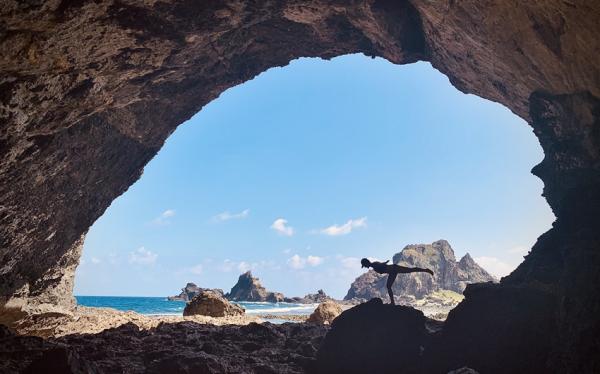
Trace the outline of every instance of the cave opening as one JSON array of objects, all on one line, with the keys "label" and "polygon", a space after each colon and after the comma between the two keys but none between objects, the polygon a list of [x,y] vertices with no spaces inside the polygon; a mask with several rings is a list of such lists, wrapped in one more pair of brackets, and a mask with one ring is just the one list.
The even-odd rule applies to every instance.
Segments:
[{"label": "cave opening", "polygon": [[541,195],[542,182],[529,172],[543,157],[542,149],[528,124],[501,105],[457,91],[443,75],[424,62],[401,66],[362,55],[346,55],[329,61],[305,58],[294,61],[288,67],[271,69],[252,80],[228,90],[180,127],[169,139],[157,156],[146,166],[144,175],[99,218],[87,234],[81,262],[77,270],[74,294],[80,296],[164,296],[176,293],[187,282],[228,291],[242,271],[252,270],[270,290],[297,297],[322,289],[338,300],[346,297],[351,283],[361,274],[360,257],[390,259],[408,244],[428,244],[443,238],[454,248],[457,263],[467,252],[484,268],[499,279],[517,266],[541,233],[548,229],[555,218]]}]

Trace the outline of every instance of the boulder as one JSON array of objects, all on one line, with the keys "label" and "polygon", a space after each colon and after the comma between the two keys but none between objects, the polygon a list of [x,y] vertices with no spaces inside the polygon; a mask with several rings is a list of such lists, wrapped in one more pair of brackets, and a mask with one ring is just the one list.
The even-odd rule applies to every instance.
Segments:
[{"label": "boulder", "polygon": [[186,306],[183,313],[184,316],[198,315],[202,315],[214,317],[222,317],[243,315],[246,311],[241,307],[230,302],[222,296],[210,291],[204,291],[193,298]]},{"label": "boulder", "polygon": [[332,322],[331,329],[327,334],[317,355],[316,369],[317,373],[417,373],[423,364],[421,359],[426,340],[428,335],[425,324],[426,319],[422,313],[412,308],[396,305],[384,304],[381,299],[375,298],[366,303],[361,304],[345,311]]},{"label": "boulder", "polygon": [[336,302],[331,300],[327,300],[318,305],[314,312],[308,318],[307,322],[312,323],[327,324],[331,324],[335,318],[339,316],[342,312],[342,308]]}]

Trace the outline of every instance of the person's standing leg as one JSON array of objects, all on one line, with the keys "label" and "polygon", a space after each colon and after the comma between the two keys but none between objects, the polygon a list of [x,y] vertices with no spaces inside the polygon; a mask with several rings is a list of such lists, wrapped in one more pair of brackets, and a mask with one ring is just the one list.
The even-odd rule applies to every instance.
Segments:
[{"label": "person's standing leg", "polygon": [[395,305],[394,294],[393,296],[392,286],[395,281],[397,274],[397,272],[393,272],[388,274],[387,283],[388,284],[386,284],[390,300],[391,305]]}]

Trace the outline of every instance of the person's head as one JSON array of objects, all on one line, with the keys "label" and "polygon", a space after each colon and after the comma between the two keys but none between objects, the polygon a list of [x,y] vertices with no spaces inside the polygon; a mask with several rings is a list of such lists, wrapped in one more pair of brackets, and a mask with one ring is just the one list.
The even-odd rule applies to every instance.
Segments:
[{"label": "person's head", "polygon": [[367,268],[371,266],[371,262],[367,258],[363,258],[361,261],[362,268]]}]

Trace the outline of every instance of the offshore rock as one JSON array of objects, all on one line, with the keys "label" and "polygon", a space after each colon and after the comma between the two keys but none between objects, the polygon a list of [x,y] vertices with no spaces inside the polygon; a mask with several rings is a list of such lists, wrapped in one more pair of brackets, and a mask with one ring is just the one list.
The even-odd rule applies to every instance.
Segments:
[{"label": "offshore rock", "polygon": [[316,293],[312,294],[308,294],[303,297],[299,297],[285,298],[284,301],[294,303],[303,303],[305,304],[320,303],[324,302],[328,300],[335,301],[334,299],[329,296],[320,288]]},{"label": "offshore rock", "polygon": [[225,295],[226,298],[233,301],[269,302],[275,303],[284,301],[285,297],[280,293],[267,291],[260,283],[258,278],[252,276],[251,272],[247,271],[239,276],[237,283],[233,287],[230,292]]},{"label": "offshore rock", "polygon": [[186,283],[186,286],[182,290],[182,291],[179,295],[166,297],[168,300],[175,301],[184,301],[188,302],[194,298],[197,295],[205,291],[209,291],[214,293],[220,296],[224,296],[223,290],[219,289],[210,289],[198,287],[195,283]]}]

